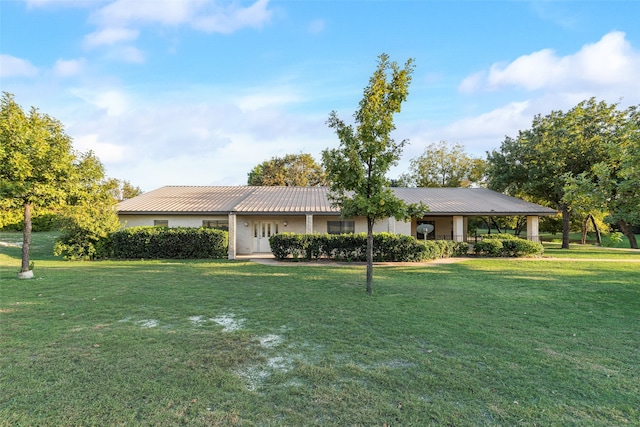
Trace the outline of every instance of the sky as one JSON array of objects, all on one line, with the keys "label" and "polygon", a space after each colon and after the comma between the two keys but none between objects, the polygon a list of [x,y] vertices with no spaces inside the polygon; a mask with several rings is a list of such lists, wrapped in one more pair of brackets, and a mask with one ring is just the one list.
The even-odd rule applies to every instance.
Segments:
[{"label": "sky", "polygon": [[415,68],[408,98],[395,118],[395,140],[408,140],[399,163],[389,173],[389,179],[408,171],[410,160],[424,154],[428,145],[442,141],[462,144],[468,154],[484,158],[487,151],[498,150],[506,136],[517,137],[518,131],[530,128],[534,116],[571,108],[591,96],[623,108],[640,103],[640,1],[576,1],[283,0],[0,0],[0,90],[12,94],[25,111],[33,107],[60,120],[80,153],[92,150],[101,160],[109,177],[127,181],[146,192],[165,185],[246,185],[249,170],[264,161],[289,154],[310,153],[320,163],[322,150],[339,147],[339,140],[326,123],[331,110],[350,123],[382,52],[401,65],[413,57]]}]

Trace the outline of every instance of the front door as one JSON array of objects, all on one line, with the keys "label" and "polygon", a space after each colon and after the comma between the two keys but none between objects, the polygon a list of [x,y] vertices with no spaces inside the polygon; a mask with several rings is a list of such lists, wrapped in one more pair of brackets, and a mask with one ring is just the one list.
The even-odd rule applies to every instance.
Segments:
[{"label": "front door", "polygon": [[273,235],[278,233],[278,224],[274,222],[270,221],[255,221],[254,224],[253,236],[254,242],[253,247],[253,251],[258,253],[263,252],[271,252],[271,250],[269,242],[269,238]]}]

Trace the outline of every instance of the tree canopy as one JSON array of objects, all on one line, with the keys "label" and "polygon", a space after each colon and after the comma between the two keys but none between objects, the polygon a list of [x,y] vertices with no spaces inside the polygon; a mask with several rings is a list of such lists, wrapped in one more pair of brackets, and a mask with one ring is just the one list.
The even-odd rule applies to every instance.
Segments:
[{"label": "tree canopy", "polygon": [[263,186],[321,186],[326,185],[326,175],[322,166],[316,162],[314,158],[309,154],[304,153],[302,154],[288,154],[283,157],[275,157],[256,166],[248,173],[248,185]]},{"label": "tree canopy", "polygon": [[409,173],[403,174],[402,179],[406,186],[427,187],[468,187],[475,183],[479,185],[483,183],[484,178],[485,160],[468,155],[460,143],[449,143],[444,140],[427,146],[422,155],[410,160]]},{"label": "tree canopy", "polygon": [[[573,202],[586,199],[577,197],[567,198],[569,185],[578,177],[589,182],[596,182],[597,170],[605,165],[613,166],[615,162],[611,154],[628,145],[630,132],[633,133],[633,125],[629,123],[630,113],[617,110],[617,104],[610,104],[593,98],[581,102],[565,113],[561,111],[554,111],[545,116],[538,115],[534,118],[531,129],[520,131],[516,138],[507,137],[499,149],[488,153],[488,186],[499,191],[506,191],[513,195],[532,199],[537,202],[550,205],[561,211],[563,220],[563,248],[569,248],[569,234],[571,215],[574,209]],[[622,167],[614,169],[624,175]]]},{"label": "tree canopy", "polygon": [[322,154],[323,161],[330,184],[329,196],[334,206],[339,207],[343,217],[363,216],[367,218],[367,270],[366,289],[368,294],[372,294],[373,256],[373,228],[375,221],[388,217],[404,219],[417,214],[421,216],[426,210],[425,206],[408,205],[394,195],[389,186],[389,182],[386,176],[391,166],[397,164],[407,140],[396,143],[391,135],[395,127],[393,120],[394,115],[400,112],[402,103],[406,100],[414,66],[410,58],[401,69],[396,62],[391,62],[388,55],[383,54],[378,57],[378,65],[366,88],[358,109],[354,115],[355,122],[352,126],[340,119],[335,111],[331,111],[327,123],[330,128],[334,129],[340,141],[340,148],[324,150]]},{"label": "tree canopy", "polygon": [[[91,153],[81,155],[73,150],[71,138],[64,132],[63,125],[56,119],[40,112],[33,106],[27,114],[15,101],[11,94],[3,93],[0,112],[0,197],[3,201],[3,207],[10,209],[22,208],[24,218],[21,273],[30,272],[30,250],[32,226],[31,217],[33,207],[59,211],[82,200],[89,200],[89,194],[96,189],[94,180],[104,179],[104,171],[98,159]],[[105,217],[96,216],[96,212],[86,214],[89,222],[93,222],[94,228],[108,224],[112,226],[117,218],[113,206],[108,206],[103,213]],[[99,206],[94,200],[86,203],[86,206],[95,209]]]}]

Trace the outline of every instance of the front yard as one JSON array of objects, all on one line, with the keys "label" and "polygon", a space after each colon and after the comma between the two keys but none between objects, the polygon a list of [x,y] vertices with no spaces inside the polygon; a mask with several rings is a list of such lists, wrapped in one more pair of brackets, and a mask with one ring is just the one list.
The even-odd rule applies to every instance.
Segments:
[{"label": "front yard", "polygon": [[[438,425],[640,425],[640,309],[639,252],[614,252],[615,263],[605,255],[571,256],[566,260],[473,259],[451,264],[375,267],[373,297],[364,293],[365,266],[262,265],[247,261],[146,261],[64,262],[49,256],[50,233],[34,236],[35,280],[17,281],[20,249],[11,244],[0,245],[0,425],[275,425],[361,426]],[[17,235],[1,233],[0,241],[11,243]]]}]

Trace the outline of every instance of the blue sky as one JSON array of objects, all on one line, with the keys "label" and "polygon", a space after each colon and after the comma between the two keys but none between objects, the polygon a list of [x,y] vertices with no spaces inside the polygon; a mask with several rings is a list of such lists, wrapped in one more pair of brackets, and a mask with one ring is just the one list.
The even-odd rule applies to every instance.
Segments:
[{"label": "blue sky", "polygon": [[62,121],[79,151],[93,150],[105,165],[109,176],[126,180],[146,191],[165,185],[245,185],[248,171],[266,159],[291,153],[310,153],[319,160],[322,149],[339,146],[338,139],[325,124],[329,111],[336,110],[342,119],[350,121],[376,64],[377,55],[384,52],[401,64],[414,57],[416,67],[409,96],[396,120],[395,139],[409,139],[401,161],[389,174],[392,178],[407,170],[409,161],[424,152],[426,145],[443,140],[463,144],[468,153],[484,157],[486,151],[499,148],[503,139],[529,127],[534,116],[567,109],[592,96],[623,107],[640,104],[640,1],[578,1],[260,0],[0,0],[0,90],[12,93],[25,110],[32,105]]}]

